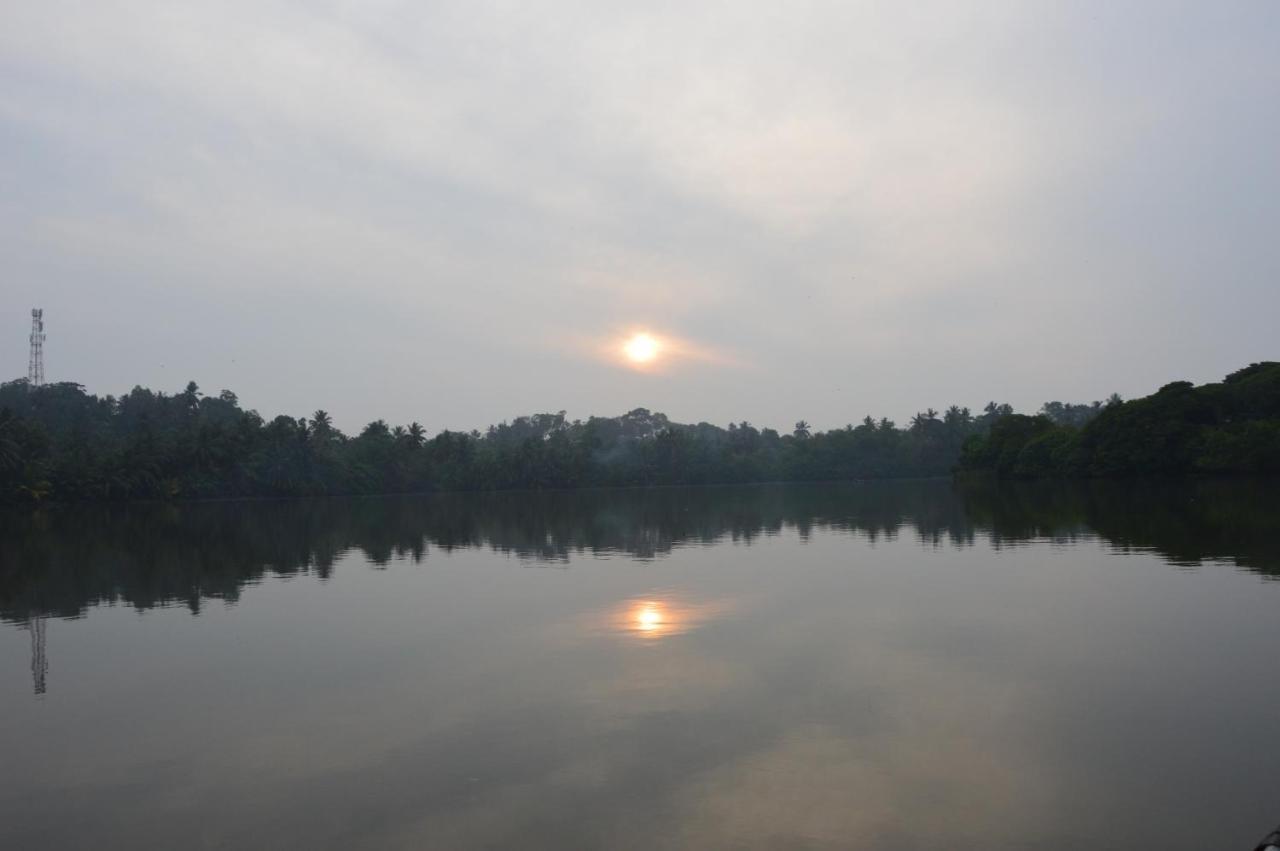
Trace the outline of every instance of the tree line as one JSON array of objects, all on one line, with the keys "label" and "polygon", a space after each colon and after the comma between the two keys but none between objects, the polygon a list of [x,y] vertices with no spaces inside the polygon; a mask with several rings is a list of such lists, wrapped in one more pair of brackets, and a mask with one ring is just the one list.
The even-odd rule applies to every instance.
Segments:
[{"label": "tree line", "polygon": [[233,391],[206,396],[193,381],[175,395],[136,387],[126,395],[99,397],[70,382],[31,387],[24,379],[0,384],[0,502],[18,502],[333,495],[416,492],[870,479],[987,473],[1003,477],[1090,476],[1280,471],[1280,364],[1266,362],[1237,371],[1218,384],[1171,383],[1150,397],[1124,402],[1118,396],[1084,405],[1047,401],[1036,415],[1016,414],[1008,404],[988,403],[980,414],[959,406],[917,413],[905,426],[868,416],[859,423],[819,433],[801,419],[789,434],[747,423],[682,425],[641,407],[620,416],[569,420],[563,411],[522,416],[478,432],[442,431],[432,437],[419,422],[393,426],[375,419],[353,436],[342,433],[323,409],[304,419],[281,415],[270,420],[242,407]]},{"label": "tree line", "polygon": [[303,418],[279,416],[269,420],[241,406],[233,391],[205,396],[194,382],[175,395],[136,387],[126,395],[98,397],[72,382],[33,386],[19,380],[0,384],[0,501],[167,499],[257,496],[296,496],[482,490],[830,480],[948,475],[967,439],[981,435],[1013,411],[1009,405],[992,402],[978,415],[960,406],[921,412],[900,428],[893,420],[866,417],[861,423],[818,433],[801,419],[789,434],[743,422],[721,427],[704,422],[693,425],[671,422],[664,414],[638,408],[620,416],[569,420],[564,412],[522,416],[478,432],[442,431],[431,437],[419,422],[393,426],[375,419],[353,436],[342,433],[323,409]]},{"label": "tree line", "polygon": [[1261,362],[1233,372],[1221,382],[1195,386],[1186,380],[1169,383],[1150,396],[1126,402],[1113,401],[1082,424],[1042,415],[1032,416],[1013,414],[999,419],[985,435],[974,436],[963,446],[958,469],[967,474],[988,474],[1003,478],[1161,476],[1207,474],[1280,474],[1280,362]]}]

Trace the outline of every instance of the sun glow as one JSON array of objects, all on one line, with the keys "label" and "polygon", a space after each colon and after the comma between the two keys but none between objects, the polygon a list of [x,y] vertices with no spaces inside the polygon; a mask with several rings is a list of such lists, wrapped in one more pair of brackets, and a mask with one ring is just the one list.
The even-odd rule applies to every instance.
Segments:
[{"label": "sun glow", "polygon": [[734,607],[729,600],[715,600],[698,602],[681,599],[669,593],[630,599],[611,607],[607,612],[602,614],[608,629],[645,641],[656,640],[684,634],[726,614]]},{"label": "sun glow", "polygon": [[667,332],[658,333],[638,323],[630,326],[615,327],[604,331],[600,336],[582,337],[568,345],[602,362],[638,373],[652,375],[666,375],[678,370],[697,365],[733,366],[739,362],[725,353]]},{"label": "sun glow", "polygon": [[646,333],[637,333],[628,339],[623,346],[623,350],[627,358],[634,364],[644,364],[651,363],[657,356],[661,348],[658,340]]},{"label": "sun glow", "polygon": [[664,619],[662,610],[659,604],[647,602],[640,605],[635,613],[635,624],[637,629],[644,632],[652,632],[659,629],[663,625]]}]

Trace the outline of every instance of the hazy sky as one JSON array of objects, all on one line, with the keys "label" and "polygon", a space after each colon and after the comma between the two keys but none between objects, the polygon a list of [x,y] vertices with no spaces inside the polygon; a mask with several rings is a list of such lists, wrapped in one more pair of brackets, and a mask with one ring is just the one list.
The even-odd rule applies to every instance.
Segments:
[{"label": "hazy sky", "polygon": [[[116,394],[138,384],[175,391],[192,378],[209,394],[228,387],[266,415],[327,409],[349,431],[372,418],[467,429],[528,412],[565,409],[574,417],[651,407],[679,420],[835,427],[870,413],[903,419],[917,409],[1000,399],[1029,410],[1046,401],[1141,395],[1172,379],[1213,380],[1253,360],[1280,358],[1280,2],[1258,2],[704,3],[173,2],[0,0],[0,363],[4,379],[25,375],[30,307],[47,312],[46,377]],[[646,373],[601,358],[599,347],[635,327],[682,342],[688,353]]]}]

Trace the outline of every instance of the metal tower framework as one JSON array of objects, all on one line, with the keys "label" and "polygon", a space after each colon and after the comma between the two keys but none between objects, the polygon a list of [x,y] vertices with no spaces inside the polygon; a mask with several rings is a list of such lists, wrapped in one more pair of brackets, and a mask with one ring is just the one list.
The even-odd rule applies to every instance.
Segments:
[{"label": "metal tower framework", "polygon": [[30,386],[41,386],[44,382],[43,345],[45,338],[42,309],[37,308],[32,310],[32,329],[30,337],[30,350],[28,380]]}]

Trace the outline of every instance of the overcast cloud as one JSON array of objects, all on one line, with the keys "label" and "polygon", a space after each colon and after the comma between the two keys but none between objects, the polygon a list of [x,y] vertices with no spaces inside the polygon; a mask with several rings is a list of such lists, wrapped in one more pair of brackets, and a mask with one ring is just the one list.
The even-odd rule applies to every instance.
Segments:
[{"label": "overcast cloud", "polygon": [[[1031,411],[1045,401],[1141,395],[1172,379],[1213,380],[1253,360],[1280,358],[1280,5],[1274,2],[694,3],[98,2],[0,1],[0,230],[4,378],[24,374],[30,306],[46,308],[48,380],[75,380],[102,394],[141,385],[176,390],[192,378],[209,394],[228,387],[265,414],[304,416],[323,406],[349,431],[372,418],[467,429],[531,411],[566,409],[576,417],[648,406],[682,421],[742,421],[787,428],[801,416],[819,427],[995,398]],[[716,357],[690,358],[657,373],[636,373],[597,358],[593,345],[636,326],[683,339]]]}]

